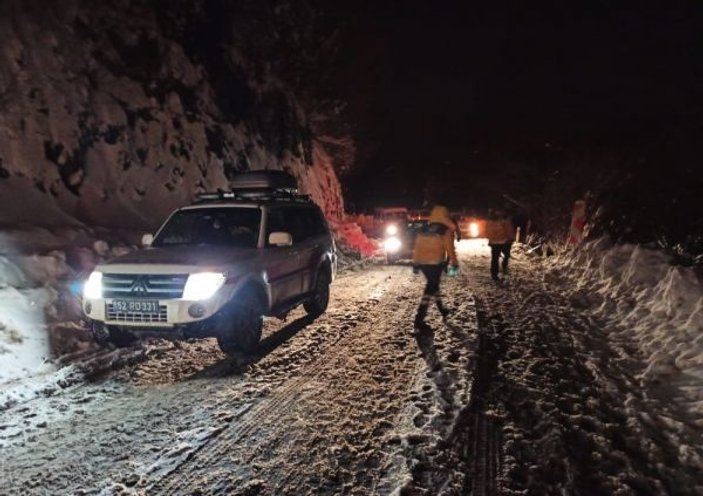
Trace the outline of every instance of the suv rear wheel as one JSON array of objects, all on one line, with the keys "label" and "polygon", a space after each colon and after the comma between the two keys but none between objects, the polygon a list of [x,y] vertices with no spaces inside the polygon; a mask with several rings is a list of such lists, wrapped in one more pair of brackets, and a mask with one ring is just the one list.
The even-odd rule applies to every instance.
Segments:
[{"label": "suv rear wheel", "polygon": [[316,317],[324,313],[327,308],[329,301],[329,293],[330,277],[327,270],[320,270],[316,280],[315,290],[313,296],[304,302],[303,306],[308,314]]},{"label": "suv rear wheel", "polygon": [[253,293],[246,293],[241,297],[229,304],[223,316],[223,323],[222,330],[217,338],[220,349],[227,354],[240,353],[255,353],[261,339],[264,309],[261,300]]}]

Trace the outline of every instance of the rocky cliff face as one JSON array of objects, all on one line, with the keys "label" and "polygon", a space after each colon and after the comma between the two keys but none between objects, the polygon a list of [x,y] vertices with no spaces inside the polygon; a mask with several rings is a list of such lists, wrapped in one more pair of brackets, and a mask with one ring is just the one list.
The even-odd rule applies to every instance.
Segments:
[{"label": "rocky cliff face", "polygon": [[204,2],[124,0],[106,3],[86,0],[46,1],[9,0],[0,6],[0,106],[0,222],[20,221],[47,225],[74,222],[106,226],[153,227],[174,207],[190,202],[196,192],[227,187],[228,180],[235,172],[251,169],[286,169],[297,177],[302,191],[311,194],[333,220],[343,215],[340,186],[335,171],[334,155],[351,161],[353,146],[343,133],[325,133],[335,127],[333,106],[307,96],[301,91],[325,48],[322,42],[318,52],[305,51],[320,33],[300,33],[295,26],[308,25],[302,15],[314,22],[314,11],[278,2]]}]

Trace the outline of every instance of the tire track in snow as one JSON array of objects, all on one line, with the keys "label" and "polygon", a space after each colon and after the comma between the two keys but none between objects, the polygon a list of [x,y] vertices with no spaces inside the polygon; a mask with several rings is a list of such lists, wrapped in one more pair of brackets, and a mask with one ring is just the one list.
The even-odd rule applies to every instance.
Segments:
[{"label": "tire track in snow", "polygon": [[[331,324],[313,325],[299,333],[299,338],[283,342],[265,358],[277,363],[273,367],[253,365],[243,377],[238,369],[235,376],[218,379],[187,381],[154,389],[148,381],[139,381],[147,387],[134,388],[128,376],[123,387],[111,380],[133,370],[142,371],[148,365],[153,368],[148,373],[157,379],[173,367],[178,367],[181,350],[168,342],[157,342],[158,353],[146,353],[146,360],[123,367],[116,365],[117,372],[99,376],[105,386],[78,381],[76,387],[63,390],[61,408],[68,406],[67,415],[74,410],[79,413],[48,426],[41,422],[37,432],[27,432],[24,423],[20,446],[7,451],[9,458],[3,462],[2,473],[11,477],[0,476],[0,493],[4,492],[12,481],[12,494],[72,493],[80,489],[111,486],[124,491],[122,481],[125,477],[131,482],[129,491],[142,492],[149,480],[140,481],[138,477],[154,468],[150,477],[157,478],[164,473],[157,469],[162,465],[177,469],[183,461],[219,434],[218,428],[224,422],[235,422],[241,415],[240,406],[249,408],[287,378],[299,373],[309,361],[313,361],[346,332],[350,321],[355,319],[359,310],[353,304],[369,294],[357,293],[356,287],[369,291],[388,282],[388,274],[371,272],[340,277],[334,285],[345,284],[338,289],[343,304],[340,311],[330,310]],[[95,359],[116,364],[110,357],[145,353],[138,348],[87,353],[82,359],[88,361]],[[187,351],[193,349],[202,354],[205,362],[222,355],[205,341],[192,344],[182,343]],[[182,450],[173,451],[173,436],[187,436],[189,431],[195,433],[193,441]],[[94,412],[81,402],[94,397],[100,398],[100,408]],[[53,405],[58,398],[54,396],[49,399],[39,398],[30,407]],[[15,417],[14,408],[4,414],[3,421]],[[81,461],[88,461],[80,470],[69,469]],[[35,472],[38,463],[52,469]],[[102,371],[113,368],[99,366],[92,370]],[[160,419],[169,419],[162,429]],[[95,408],[95,399],[87,406]],[[214,427],[212,431],[200,427]],[[70,402],[76,402],[72,411]],[[297,352],[289,355],[290,348]]]},{"label": "tire track in snow", "polygon": [[488,396],[498,369],[498,364],[505,352],[505,344],[500,336],[501,332],[486,320],[486,313],[479,303],[478,317],[479,323],[479,339],[473,385],[471,391],[471,400],[466,410],[462,412],[459,422],[450,438],[454,443],[453,447],[467,467],[462,493],[478,496],[492,496],[500,493],[499,480],[501,461],[501,426],[498,417],[489,411]]},{"label": "tire track in snow", "polygon": [[[378,284],[363,302],[358,303],[358,288],[350,287],[351,295],[342,294],[341,311],[332,306],[329,313],[315,322],[314,327],[338,329],[343,325],[349,327],[348,305],[353,305],[361,317],[322,350],[313,362],[304,365],[295,372],[299,375],[282,383],[242,417],[233,421],[227,429],[183,465],[180,472],[154,484],[152,489],[164,494],[178,494],[185,488],[209,487],[215,493],[226,493],[251,484],[261,486],[258,474],[265,473],[265,490],[271,494],[301,494],[314,489],[315,475],[302,459],[317,465],[314,471],[331,473],[340,467],[325,466],[325,455],[314,443],[319,440],[305,423],[316,422],[314,430],[352,445],[339,447],[338,457],[344,455],[343,451],[363,443],[364,439],[344,439],[349,432],[336,432],[338,423],[346,421],[344,417],[337,419],[326,411],[329,406],[338,413],[342,407],[351,408],[355,405],[343,393],[351,393],[351,400],[362,402],[370,392],[358,391],[354,379],[395,385],[380,373],[376,379],[365,377],[347,363],[352,359],[373,361],[374,356],[364,357],[365,353],[382,351],[387,338],[402,336],[402,325],[408,325],[410,309],[414,309],[415,300],[406,296],[415,284],[411,282],[406,269],[387,268],[391,274]],[[390,342],[400,350],[399,358],[405,358],[409,369],[414,369],[418,361],[401,344]],[[300,419],[295,415],[303,415],[299,405],[305,405],[319,416],[314,419]],[[359,358],[349,357],[364,338],[370,340],[364,343]],[[298,453],[295,471],[290,469],[291,461],[286,459],[292,451]],[[363,471],[347,473],[346,477],[352,479],[367,471],[370,467]],[[291,424],[300,428],[293,435],[285,428]],[[398,363],[394,363],[389,372],[397,371]],[[335,408],[335,399],[345,403]],[[291,492],[293,487],[299,487],[301,492]],[[401,389],[407,389],[407,383],[401,383]],[[221,481],[212,480],[219,476],[223,477]],[[273,468],[271,459],[279,466]],[[360,432],[361,438],[368,433]]]}]

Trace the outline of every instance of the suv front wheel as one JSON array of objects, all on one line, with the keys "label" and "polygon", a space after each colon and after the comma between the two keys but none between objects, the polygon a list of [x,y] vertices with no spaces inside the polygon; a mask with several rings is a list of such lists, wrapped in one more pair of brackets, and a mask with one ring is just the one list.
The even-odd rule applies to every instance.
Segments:
[{"label": "suv front wheel", "polygon": [[223,321],[217,340],[220,349],[227,354],[238,353],[255,353],[261,339],[264,309],[261,300],[254,294],[248,293],[229,304],[222,317]]},{"label": "suv front wheel", "polygon": [[94,341],[101,347],[106,348],[112,345],[117,348],[122,348],[130,346],[138,339],[131,333],[113,326],[107,326],[95,322],[92,326],[91,333]]},{"label": "suv front wheel", "polygon": [[316,317],[324,313],[327,308],[329,301],[329,296],[330,276],[326,270],[320,270],[316,280],[314,294],[307,300],[303,304],[304,308],[309,315]]}]

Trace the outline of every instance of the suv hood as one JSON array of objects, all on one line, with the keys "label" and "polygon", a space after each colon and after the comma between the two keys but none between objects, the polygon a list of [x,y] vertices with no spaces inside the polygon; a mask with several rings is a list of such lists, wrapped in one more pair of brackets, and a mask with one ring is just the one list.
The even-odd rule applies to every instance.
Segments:
[{"label": "suv hood", "polygon": [[177,246],[179,247],[153,248],[135,251],[111,260],[103,265],[125,265],[130,264],[192,266],[205,267],[217,267],[245,261],[255,257],[258,249],[252,248],[240,248],[209,246]]}]

